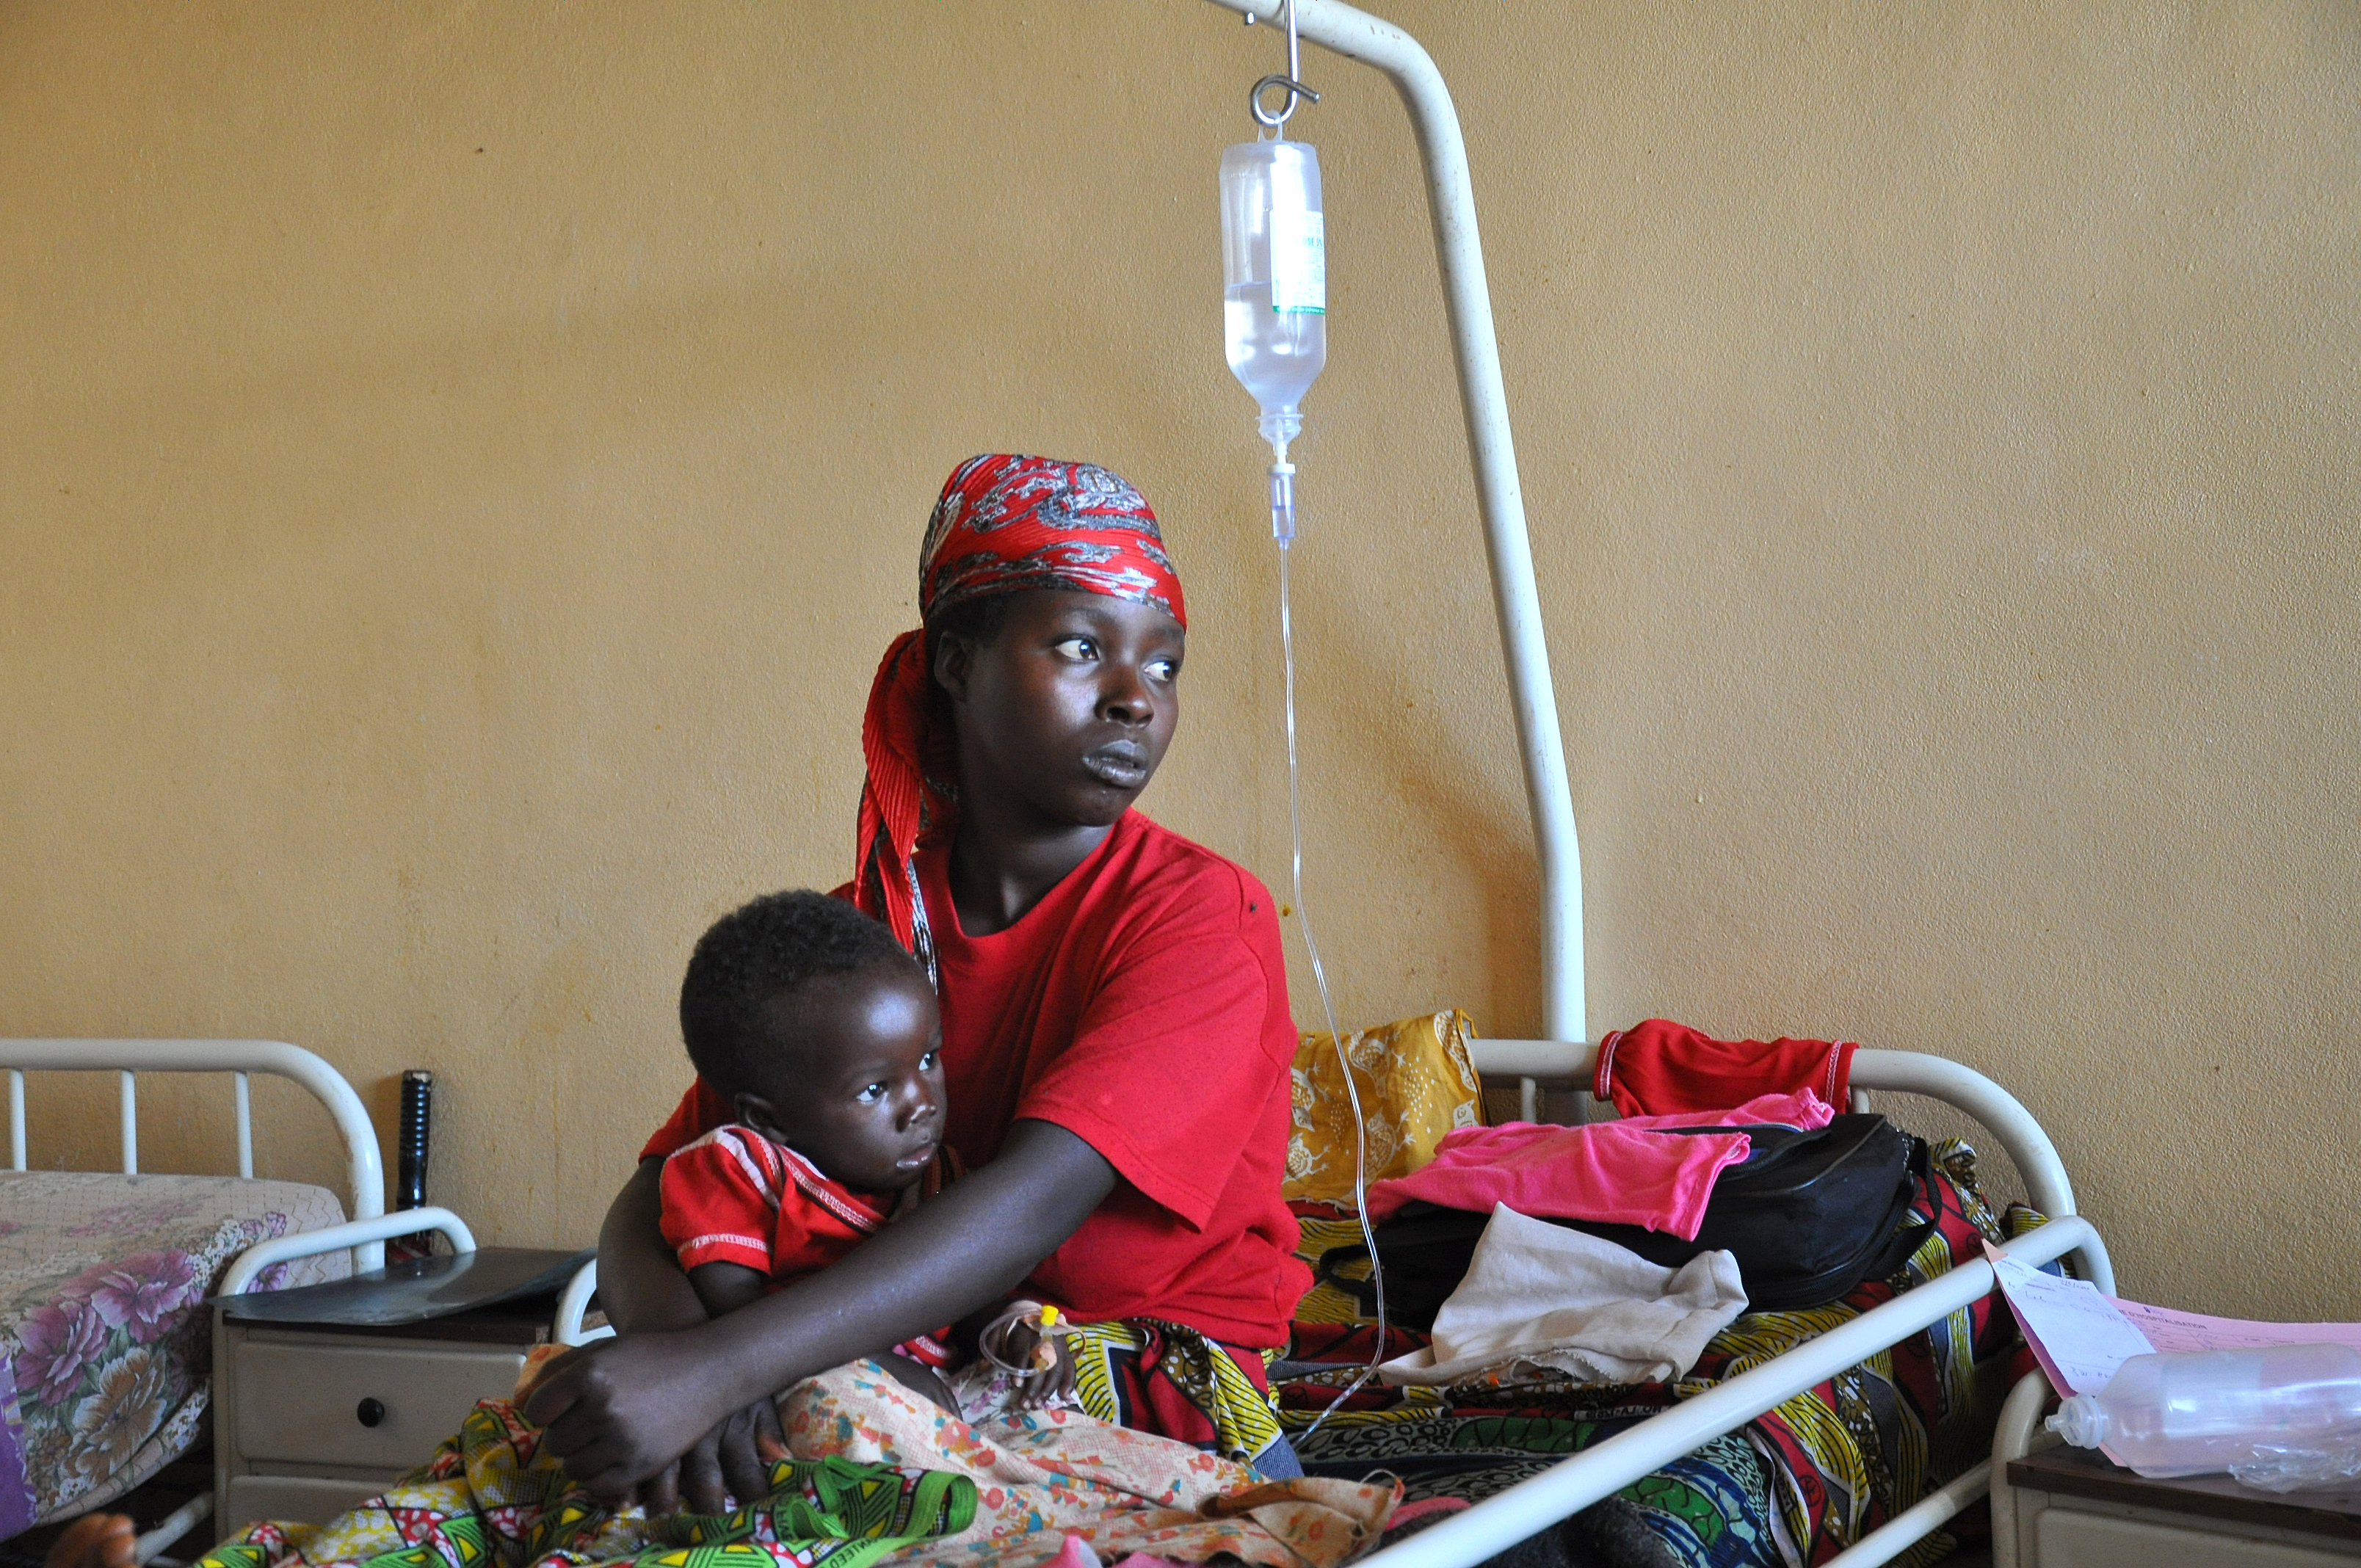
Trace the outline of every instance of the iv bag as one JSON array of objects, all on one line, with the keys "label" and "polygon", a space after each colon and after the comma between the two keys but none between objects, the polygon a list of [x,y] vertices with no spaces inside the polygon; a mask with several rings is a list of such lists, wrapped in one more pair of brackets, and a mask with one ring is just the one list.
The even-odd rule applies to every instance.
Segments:
[{"label": "iv bag", "polygon": [[1220,172],[1227,361],[1234,373],[1261,408],[1260,433],[1280,451],[1301,429],[1299,403],[1325,365],[1325,259],[1320,172],[1314,149],[1304,142],[1274,139],[1231,146],[1224,153]]}]

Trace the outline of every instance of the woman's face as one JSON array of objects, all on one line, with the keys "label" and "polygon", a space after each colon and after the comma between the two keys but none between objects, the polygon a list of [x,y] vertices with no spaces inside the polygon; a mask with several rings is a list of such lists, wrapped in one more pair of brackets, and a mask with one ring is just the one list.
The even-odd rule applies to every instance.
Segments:
[{"label": "woman's face", "polygon": [[937,676],[953,700],[963,792],[986,793],[1061,825],[1102,827],[1113,824],[1148,785],[1171,740],[1179,718],[1178,679],[1185,651],[1185,631],[1171,617],[1152,607],[1080,591],[1030,590],[1012,595],[998,637],[983,647],[948,638],[936,662]]}]

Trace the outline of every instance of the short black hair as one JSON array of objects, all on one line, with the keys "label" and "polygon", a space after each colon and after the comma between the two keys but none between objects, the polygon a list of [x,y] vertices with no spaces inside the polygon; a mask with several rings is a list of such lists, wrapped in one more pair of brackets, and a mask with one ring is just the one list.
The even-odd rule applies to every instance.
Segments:
[{"label": "short black hair", "polygon": [[946,609],[926,621],[930,658],[939,650],[941,638],[950,636],[979,649],[993,646],[1003,630],[1013,594],[997,593],[968,599]]},{"label": "short black hair", "polygon": [[700,1077],[726,1097],[754,1090],[760,1061],[777,1046],[765,1017],[773,1004],[818,977],[857,971],[878,963],[897,961],[917,974],[917,965],[888,927],[841,898],[811,891],[786,891],[758,897],[714,923],[700,938],[691,957],[680,992],[679,1017],[688,1054]]}]

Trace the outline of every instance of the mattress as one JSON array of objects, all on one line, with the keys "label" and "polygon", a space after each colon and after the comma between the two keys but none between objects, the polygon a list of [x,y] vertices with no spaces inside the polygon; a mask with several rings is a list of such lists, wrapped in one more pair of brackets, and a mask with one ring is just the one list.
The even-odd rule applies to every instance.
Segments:
[{"label": "mattress", "polygon": [[[260,1240],[335,1225],[346,1218],[336,1195],[314,1185],[228,1178],[0,1171],[0,1536],[88,1510],[124,1494],[192,1445],[209,1406],[210,1314],[202,1305],[233,1259]],[[349,1254],[336,1252],[268,1269],[258,1289],[319,1282],[349,1273]]]}]

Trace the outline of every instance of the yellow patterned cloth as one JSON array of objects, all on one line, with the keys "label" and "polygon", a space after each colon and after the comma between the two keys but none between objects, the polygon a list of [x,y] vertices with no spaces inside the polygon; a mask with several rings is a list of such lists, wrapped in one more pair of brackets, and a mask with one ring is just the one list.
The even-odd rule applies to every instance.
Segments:
[{"label": "yellow patterned cloth", "polygon": [[[1367,1128],[1367,1181],[1406,1176],[1433,1159],[1436,1143],[1450,1131],[1481,1124],[1481,1086],[1468,1048],[1474,1026],[1466,1014],[1454,1009],[1346,1034],[1344,1043]],[[1344,1073],[1332,1035],[1312,1032],[1301,1036],[1292,1073],[1292,1125],[1284,1192],[1289,1201],[1352,1203],[1354,1184],[1356,1131]]]},{"label": "yellow patterned cloth", "polygon": [[1146,1319],[1072,1324],[1065,1342],[1075,1361],[1075,1394],[1083,1410],[1098,1420],[1183,1442],[1232,1460],[1254,1464],[1282,1434],[1266,1372],[1278,1353],[1227,1347],[1186,1326]]}]

